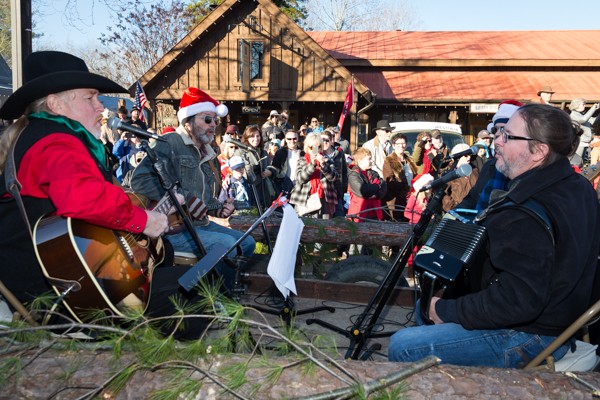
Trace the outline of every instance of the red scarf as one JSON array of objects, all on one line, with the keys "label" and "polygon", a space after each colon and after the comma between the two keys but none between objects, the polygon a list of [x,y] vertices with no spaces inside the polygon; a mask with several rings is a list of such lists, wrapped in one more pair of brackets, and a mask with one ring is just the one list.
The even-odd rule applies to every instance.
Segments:
[{"label": "red scarf", "polygon": [[[315,166],[315,170],[311,176],[309,181],[311,185],[311,189],[310,194],[318,193],[319,198],[323,198],[324,192],[322,184],[320,178],[320,168],[318,164]],[[308,165],[312,162],[311,157],[309,153],[305,153],[305,159]]]}]

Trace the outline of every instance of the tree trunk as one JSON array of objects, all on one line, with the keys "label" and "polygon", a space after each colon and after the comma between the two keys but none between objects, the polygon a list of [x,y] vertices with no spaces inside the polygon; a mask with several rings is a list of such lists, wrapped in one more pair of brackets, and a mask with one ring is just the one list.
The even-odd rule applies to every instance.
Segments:
[{"label": "tree trunk", "polygon": [[[309,243],[350,244],[354,243],[359,244],[379,246],[402,246],[412,231],[412,225],[405,223],[391,222],[385,221],[356,223],[345,218],[336,218],[327,220],[308,218],[301,218],[305,225],[300,242]],[[215,223],[245,232],[258,218],[254,216],[237,216],[233,215],[228,220],[224,219],[211,218]],[[266,228],[271,238],[276,239],[282,219],[278,216],[272,216],[265,220]],[[257,240],[264,240],[262,223],[250,233]]]}]

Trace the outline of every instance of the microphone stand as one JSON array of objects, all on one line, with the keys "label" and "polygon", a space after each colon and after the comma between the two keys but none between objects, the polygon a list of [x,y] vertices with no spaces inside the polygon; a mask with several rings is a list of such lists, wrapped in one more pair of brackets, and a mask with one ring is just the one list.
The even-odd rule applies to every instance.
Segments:
[{"label": "microphone stand", "polygon": [[184,211],[182,206],[179,202],[177,198],[175,189],[178,183],[177,181],[174,181],[166,169],[164,163],[158,157],[155,151],[150,146],[148,140],[145,139],[140,141],[143,148],[152,164],[153,169],[156,173],[163,189],[168,193],[171,200],[178,213],[182,218],[185,226],[190,234],[202,257],[206,256],[207,252],[198,235],[190,219]]},{"label": "microphone stand", "polygon": [[[257,208],[259,215],[263,215],[263,210],[260,199],[258,195],[257,184],[257,178],[251,185]],[[273,248],[268,231],[265,219],[264,217],[261,221],[261,224],[264,236],[268,246],[269,254],[272,254]],[[265,189],[264,177],[261,176],[263,171],[261,163],[260,154],[256,149],[251,147],[246,151],[251,151],[256,157],[258,161],[258,165],[260,169],[261,179],[263,180],[262,184],[263,188],[262,194],[265,194],[264,187]]]},{"label": "microphone stand", "polygon": [[[414,226],[413,231],[398,254],[389,270],[363,311],[349,330],[340,328],[320,319],[307,319],[306,324],[315,323],[349,338],[350,342],[345,357],[358,360],[363,348],[370,338],[385,337],[391,336],[394,332],[373,333],[372,331],[378,320],[406,266],[414,247],[425,232],[432,218],[440,208],[446,185],[440,185],[434,192],[421,216],[419,222]],[[362,355],[361,360],[365,360],[375,351],[381,348],[381,344],[376,344]]]}]

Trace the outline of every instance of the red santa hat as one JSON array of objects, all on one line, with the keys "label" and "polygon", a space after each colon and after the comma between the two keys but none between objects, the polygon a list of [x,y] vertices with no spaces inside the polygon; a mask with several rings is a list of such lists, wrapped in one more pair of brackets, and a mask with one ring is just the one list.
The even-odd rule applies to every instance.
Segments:
[{"label": "red santa hat", "polygon": [[183,124],[183,120],[202,112],[211,112],[215,113],[220,117],[225,117],[228,113],[228,109],[224,104],[220,104],[205,92],[197,88],[189,87],[183,94],[177,114],[179,122]]}]

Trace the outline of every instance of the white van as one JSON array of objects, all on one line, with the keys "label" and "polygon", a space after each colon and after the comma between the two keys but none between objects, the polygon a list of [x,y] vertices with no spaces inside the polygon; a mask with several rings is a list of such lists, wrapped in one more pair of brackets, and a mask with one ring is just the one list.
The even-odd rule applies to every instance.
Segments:
[{"label": "white van", "polygon": [[429,131],[437,129],[441,132],[444,142],[449,149],[452,149],[456,144],[465,143],[460,126],[457,124],[439,122],[423,121],[406,121],[402,122],[391,122],[390,124],[393,128],[392,135],[395,133],[400,132],[406,135],[408,139],[407,147],[407,151],[412,154],[417,135],[423,131]]}]

